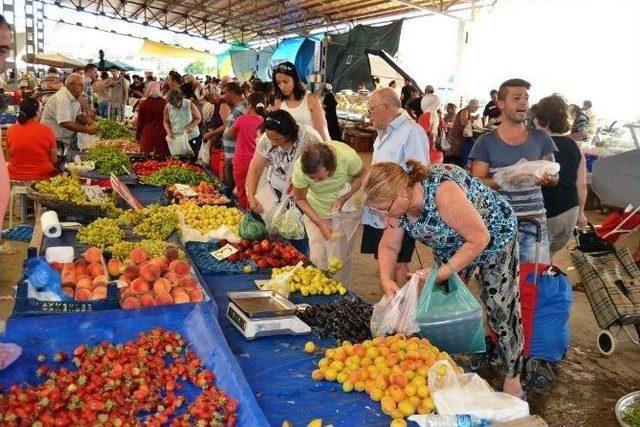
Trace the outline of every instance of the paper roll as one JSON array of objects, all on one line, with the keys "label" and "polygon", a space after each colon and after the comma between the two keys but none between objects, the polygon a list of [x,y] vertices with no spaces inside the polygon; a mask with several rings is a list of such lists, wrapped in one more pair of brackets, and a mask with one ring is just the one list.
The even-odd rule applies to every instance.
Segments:
[{"label": "paper roll", "polygon": [[46,237],[52,238],[56,238],[61,236],[62,228],[60,224],[58,216],[55,211],[45,211],[41,216],[41,226],[43,233]]}]

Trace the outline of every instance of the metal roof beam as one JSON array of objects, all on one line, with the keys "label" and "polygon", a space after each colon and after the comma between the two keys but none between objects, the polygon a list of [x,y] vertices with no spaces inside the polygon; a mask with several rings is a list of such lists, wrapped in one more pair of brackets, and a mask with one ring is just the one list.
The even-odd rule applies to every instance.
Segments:
[{"label": "metal roof beam", "polygon": [[420,11],[424,11],[432,13],[437,14],[458,20],[462,20],[461,18],[439,10],[431,7],[421,6],[423,5],[416,4],[409,0],[391,0],[392,2],[402,4]]}]

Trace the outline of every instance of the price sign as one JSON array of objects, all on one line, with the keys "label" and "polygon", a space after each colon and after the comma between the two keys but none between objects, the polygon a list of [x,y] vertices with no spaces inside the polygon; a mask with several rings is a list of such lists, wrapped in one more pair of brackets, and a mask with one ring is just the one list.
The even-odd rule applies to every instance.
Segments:
[{"label": "price sign", "polygon": [[176,190],[186,197],[197,197],[198,195],[199,194],[188,185],[176,183],[175,186]]},{"label": "price sign", "polygon": [[102,187],[94,185],[86,185],[81,187],[85,194],[89,199],[91,201],[103,201],[107,199],[107,197]]},{"label": "price sign", "polygon": [[219,249],[210,253],[210,255],[216,259],[216,260],[221,261],[227,258],[232,255],[239,251],[235,247],[230,244],[226,244],[226,245]]},{"label": "price sign", "polygon": [[124,183],[112,173],[110,179],[111,185],[113,190],[127,202],[133,209],[138,210],[143,209],[143,207],[139,200],[135,197]]}]

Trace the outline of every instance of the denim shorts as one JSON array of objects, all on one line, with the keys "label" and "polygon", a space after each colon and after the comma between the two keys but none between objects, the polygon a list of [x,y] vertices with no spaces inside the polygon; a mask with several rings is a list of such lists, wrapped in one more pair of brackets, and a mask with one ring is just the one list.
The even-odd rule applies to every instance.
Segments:
[{"label": "denim shorts", "polygon": [[[520,249],[520,253],[519,255],[521,263],[535,263],[536,247],[536,231],[534,226],[528,223],[522,223],[518,225],[518,241]],[[539,263],[550,264],[549,243],[546,221],[542,220],[540,221],[541,229],[541,240],[538,247],[539,253]]]}]

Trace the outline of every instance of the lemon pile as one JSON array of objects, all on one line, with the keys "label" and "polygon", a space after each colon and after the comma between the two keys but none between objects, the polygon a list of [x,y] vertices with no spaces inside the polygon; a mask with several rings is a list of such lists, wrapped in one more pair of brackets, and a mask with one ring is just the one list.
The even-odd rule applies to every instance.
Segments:
[{"label": "lemon pile", "polygon": [[222,206],[208,205],[200,206],[190,203],[185,204],[171,205],[169,208],[184,215],[185,223],[196,229],[201,233],[204,234],[217,229],[224,225],[228,226],[235,234],[238,234],[238,227],[244,215],[239,209]]},{"label": "lemon pile", "polygon": [[[437,361],[447,360],[457,373],[462,373],[462,369],[458,367],[448,354],[440,351],[425,338],[412,337],[408,338],[400,334],[392,336],[379,337],[356,344],[345,341],[341,346],[327,349],[324,357],[318,363],[318,368],[312,372],[311,376],[314,381],[334,381],[342,384],[343,392],[366,392],[372,400],[380,402],[382,411],[394,419],[402,419],[414,414],[427,414],[433,412],[435,407],[427,385],[429,370]],[[444,368],[446,371],[446,366],[440,366],[436,369]]]},{"label": "lemon pile", "polygon": [[[323,271],[313,266],[306,266],[295,271],[289,281],[290,292],[300,292],[302,296],[315,295],[329,295],[338,293],[343,296],[348,291],[342,282],[326,276]],[[281,268],[274,268],[272,271],[272,278],[279,274],[287,272],[293,269],[293,266],[288,266]]]}]

